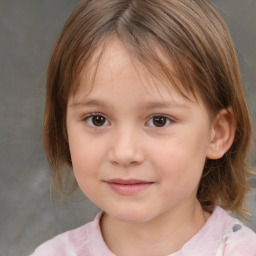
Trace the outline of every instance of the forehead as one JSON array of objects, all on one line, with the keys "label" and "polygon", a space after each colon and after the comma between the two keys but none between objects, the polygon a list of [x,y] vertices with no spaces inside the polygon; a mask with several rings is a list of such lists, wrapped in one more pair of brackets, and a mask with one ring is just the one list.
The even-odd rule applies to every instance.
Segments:
[{"label": "forehead", "polygon": [[[73,95],[76,98],[81,96],[85,97],[92,93],[99,92],[103,93],[115,84],[115,90],[118,91],[123,85],[133,90],[140,90],[140,87],[128,86],[134,83],[140,84],[145,92],[145,96],[149,96],[158,95],[160,98],[167,94],[171,95],[178,94],[180,98],[184,98],[190,101],[196,101],[192,93],[186,91],[172,68],[172,64],[170,62],[166,64],[173,74],[171,81],[165,77],[164,80],[160,73],[156,72],[155,73],[148,70],[148,68],[131,53],[128,50],[120,40],[116,38],[112,38],[104,47],[100,47],[95,53],[88,64],[85,65],[80,75],[79,83],[77,89]],[[159,58],[163,58],[163,62],[166,62],[162,53],[158,51]]]}]

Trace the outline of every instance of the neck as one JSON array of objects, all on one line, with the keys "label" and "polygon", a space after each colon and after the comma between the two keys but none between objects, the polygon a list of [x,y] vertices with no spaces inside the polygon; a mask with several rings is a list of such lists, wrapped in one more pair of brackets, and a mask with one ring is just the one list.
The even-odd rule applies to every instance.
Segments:
[{"label": "neck", "polygon": [[122,256],[131,255],[137,256],[138,255],[165,255],[173,253],[177,251],[200,230],[205,223],[209,215],[203,211],[198,201],[196,203],[193,207],[182,208],[168,212],[149,221],[141,223],[129,223],[118,220],[106,214],[103,215],[101,222],[101,226],[103,237],[108,247],[114,254]]}]

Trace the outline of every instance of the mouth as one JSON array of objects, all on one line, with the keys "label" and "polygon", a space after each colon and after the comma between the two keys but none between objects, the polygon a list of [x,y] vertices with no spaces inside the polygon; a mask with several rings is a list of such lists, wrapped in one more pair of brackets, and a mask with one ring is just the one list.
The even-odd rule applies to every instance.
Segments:
[{"label": "mouth", "polygon": [[127,180],[119,179],[113,179],[111,180],[107,180],[106,183],[113,191],[121,195],[134,195],[139,193],[147,189],[153,185],[155,183],[153,182],[146,181],[134,179]]}]

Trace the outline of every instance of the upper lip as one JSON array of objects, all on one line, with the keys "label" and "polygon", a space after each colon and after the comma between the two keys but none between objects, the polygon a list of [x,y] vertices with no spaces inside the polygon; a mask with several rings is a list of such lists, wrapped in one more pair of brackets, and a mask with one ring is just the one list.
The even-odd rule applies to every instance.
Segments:
[{"label": "upper lip", "polygon": [[125,185],[141,184],[146,183],[152,183],[154,182],[141,180],[135,179],[111,179],[106,181],[108,183],[118,184]]}]

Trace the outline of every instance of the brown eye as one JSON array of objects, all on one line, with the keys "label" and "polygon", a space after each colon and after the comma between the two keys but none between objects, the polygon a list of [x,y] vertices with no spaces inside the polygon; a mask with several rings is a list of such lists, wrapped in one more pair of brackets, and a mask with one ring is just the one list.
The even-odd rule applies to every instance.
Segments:
[{"label": "brown eye", "polygon": [[159,128],[164,127],[169,124],[170,124],[171,120],[168,118],[164,116],[153,116],[148,122],[147,124],[148,126],[157,127]]},{"label": "brown eye", "polygon": [[102,127],[108,125],[109,123],[106,118],[100,115],[92,115],[88,117],[87,116],[86,120],[89,125],[95,127]]}]

